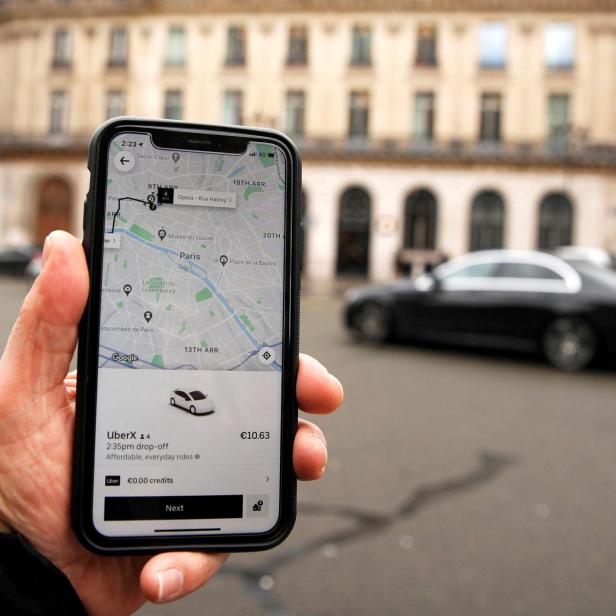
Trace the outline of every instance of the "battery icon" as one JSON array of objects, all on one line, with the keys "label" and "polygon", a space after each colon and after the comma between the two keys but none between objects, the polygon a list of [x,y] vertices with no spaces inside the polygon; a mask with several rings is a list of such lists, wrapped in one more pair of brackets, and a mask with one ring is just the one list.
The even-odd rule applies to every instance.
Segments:
[{"label": "battery icon", "polygon": [[272,152],[270,152],[269,154],[268,152],[268,157],[270,158],[274,158],[275,156],[276,155]]}]

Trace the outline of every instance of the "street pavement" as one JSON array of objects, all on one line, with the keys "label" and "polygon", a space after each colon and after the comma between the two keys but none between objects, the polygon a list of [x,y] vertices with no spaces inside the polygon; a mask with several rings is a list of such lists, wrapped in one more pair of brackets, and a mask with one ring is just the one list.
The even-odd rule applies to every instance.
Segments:
[{"label": "street pavement", "polygon": [[[317,419],[327,434],[330,452],[328,471],[323,481],[300,485],[297,528],[282,546],[265,553],[234,555],[213,582],[190,597],[167,606],[146,605],[137,613],[141,616],[196,615],[219,616],[534,615],[611,615],[616,612],[616,370],[601,369],[566,375],[534,359],[397,345],[378,347],[352,343],[341,326],[339,299],[311,297],[304,299],[302,314],[302,350],[318,357],[346,386],[344,407],[334,415]],[[4,342],[25,288],[21,282],[1,280],[0,333]]]}]

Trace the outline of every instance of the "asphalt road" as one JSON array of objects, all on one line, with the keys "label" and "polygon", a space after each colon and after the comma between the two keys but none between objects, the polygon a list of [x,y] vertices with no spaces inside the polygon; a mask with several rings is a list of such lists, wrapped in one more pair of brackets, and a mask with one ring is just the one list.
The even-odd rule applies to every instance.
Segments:
[{"label": "asphalt road", "polygon": [[[328,435],[330,454],[329,470],[323,481],[300,486],[300,514],[295,531],[287,542],[271,552],[233,556],[221,574],[197,594],[169,606],[146,606],[138,612],[141,616],[164,615],[250,616],[431,615],[547,615],[614,614],[616,602],[616,371],[604,370],[568,375],[535,361],[446,350],[393,346],[381,348],[352,344],[340,326],[339,301],[309,297],[303,304],[302,349],[319,357],[346,385],[346,401],[338,414],[319,420]],[[0,333],[3,341],[24,290],[22,283],[1,281]]]}]

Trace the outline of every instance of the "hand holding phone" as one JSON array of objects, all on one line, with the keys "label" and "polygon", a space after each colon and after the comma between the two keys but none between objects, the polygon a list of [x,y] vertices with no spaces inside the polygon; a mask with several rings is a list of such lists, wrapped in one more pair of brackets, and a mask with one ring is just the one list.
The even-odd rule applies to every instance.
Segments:
[{"label": "hand holding phone", "polygon": [[[174,552],[159,554],[148,559],[142,556],[113,558],[94,554],[79,544],[70,528],[70,486],[76,378],[74,374],[65,380],[77,338],[77,327],[88,295],[88,273],[81,244],[75,237],[63,232],[55,232],[46,240],[42,272],[25,300],[0,362],[0,474],[1,478],[0,520],[3,526],[25,537],[32,547],[62,571],[77,592],[90,615],[109,613],[110,605],[118,616],[134,612],[147,599],[163,603],[188,594],[206,582],[224,562],[225,554]],[[341,401],[341,385],[315,360],[301,356],[296,390],[299,407],[308,412],[332,412]],[[326,456],[323,450],[323,435],[316,426],[300,420],[293,451],[294,469],[299,479],[316,479],[321,475]],[[40,585],[31,585],[31,575],[25,580],[28,600],[33,601],[40,592]],[[180,580],[181,586],[173,588],[168,578]],[[53,599],[58,600],[58,587]]]},{"label": "hand holding phone", "polygon": [[73,514],[75,531],[87,547],[106,554],[180,548],[235,550],[262,549],[277,544],[290,532],[295,516],[295,478],[292,466],[292,445],[297,423],[295,392],[298,339],[300,161],[291,142],[280,133],[255,129],[206,126],[126,118],[103,124],[91,142],[89,161],[91,181],[84,217],[84,241],[90,276],[90,296],[80,329]]}]

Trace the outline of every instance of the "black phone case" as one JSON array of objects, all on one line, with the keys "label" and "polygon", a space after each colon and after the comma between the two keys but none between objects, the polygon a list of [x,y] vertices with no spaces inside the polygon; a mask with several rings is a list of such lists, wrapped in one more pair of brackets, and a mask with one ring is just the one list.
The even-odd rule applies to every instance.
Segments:
[{"label": "black phone case", "polygon": [[[283,134],[275,130],[239,127],[191,124],[185,122],[124,117],[111,120],[101,125],[91,139],[88,155],[90,178],[89,190],[84,206],[84,235],[83,244],[90,276],[90,294],[79,328],[78,359],[78,377],[74,445],[72,499],[72,521],[74,532],[85,547],[96,553],[106,555],[140,554],[176,550],[249,551],[268,549],[280,544],[292,530],[296,516],[297,481],[292,464],[292,447],[297,425],[297,407],[295,391],[298,363],[299,321],[301,192],[301,162],[294,144]],[[143,131],[163,129],[231,138],[237,136],[276,145],[283,149],[287,156],[285,242],[282,409],[280,499],[280,516],[274,528],[266,533],[206,536],[122,537],[118,538],[103,536],[95,528],[93,522],[93,473],[98,367],[99,321],[102,267],[103,230],[105,211],[107,145],[116,133],[133,130]]]}]

